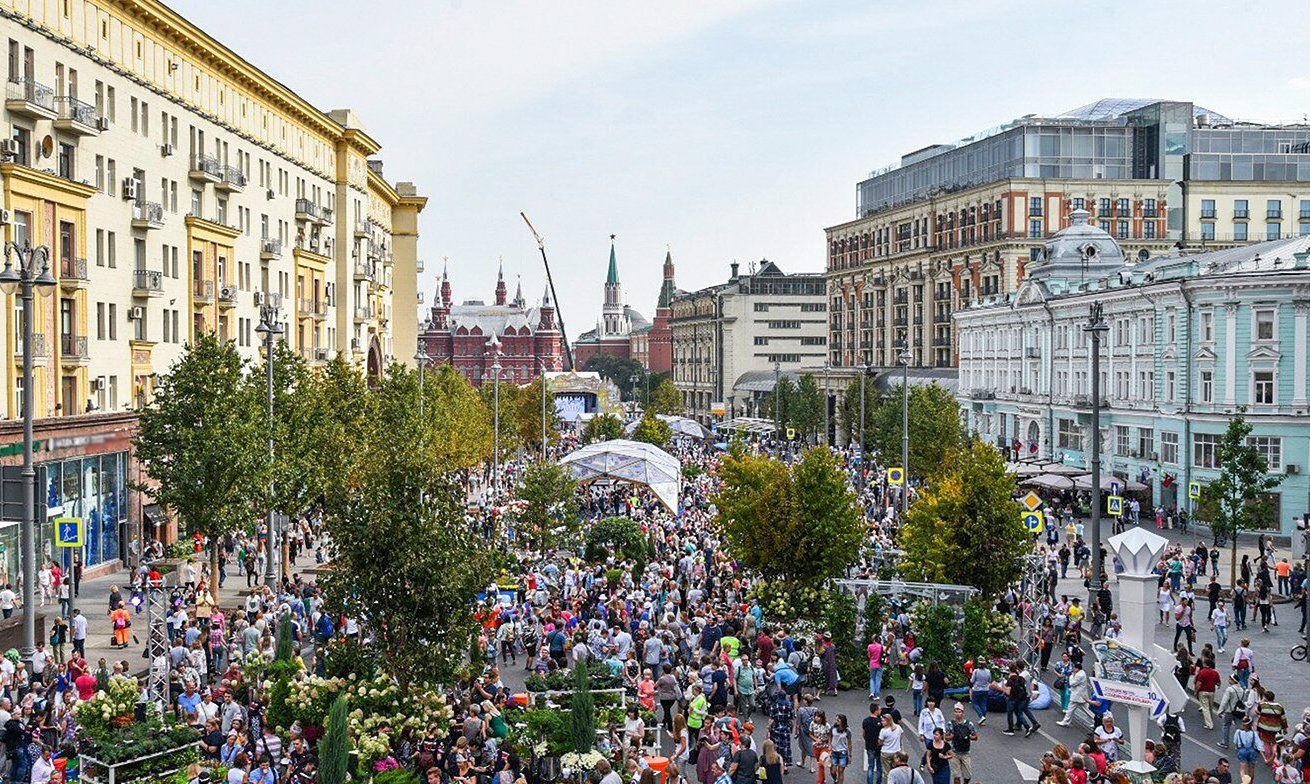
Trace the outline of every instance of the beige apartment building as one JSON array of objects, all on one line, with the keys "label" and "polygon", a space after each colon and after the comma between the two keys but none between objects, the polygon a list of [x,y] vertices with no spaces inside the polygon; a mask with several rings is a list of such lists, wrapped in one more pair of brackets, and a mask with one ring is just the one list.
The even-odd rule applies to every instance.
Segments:
[{"label": "beige apartment building", "polygon": [[[167,371],[189,339],[205,331],[231,341],[252,361],[260,356],[260,318],[273,313],[285,328],[283,339],[315,366],[341,354],[376,376],[393,360],[412,364],[417,347],[418,216],[427,201],[410,182],[389,183],[377,155],[382,147],[351,110],[322,111],[157,0],[0,0],[0,35],[8,52],[0,159],[0,219],[6,241],[48,247],[56,287],[36,304],[33,380],[39,431],[59,434],[46,439],[39,461],[96,460],[96,476],[112,470],[120,490],[133,470],[125,452],[134,410],[150,399],[156,375]],[[20,413],[22,375],[20,301],[12,295],[0,319],[0,453],[12,456],[13,421]],[[99,499],[82,513],[138,520],[137,504],[107,494],[98,486],[79,488],[80,498]],[[121,548],[107,546],[88,554],[88,565],[122,555]]]}]

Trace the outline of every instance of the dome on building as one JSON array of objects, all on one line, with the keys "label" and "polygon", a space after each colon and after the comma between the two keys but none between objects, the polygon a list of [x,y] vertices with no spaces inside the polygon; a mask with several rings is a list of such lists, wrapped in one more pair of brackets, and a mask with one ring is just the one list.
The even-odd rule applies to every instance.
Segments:
[{"label": "dome on building", "polygon": [[1109,233],[1089,222],[1089,211],[1078,209],[1071,213],[1071,225],[1055,233],[1045,244],[1041,257],[1028,267],[1028,277],[1040,280],[1058,279],[1071,280],[1096,280],[1124,266],[1128,261],[1119,245]]},{"label": "dome on building", "polygon": [[625,305],[624,308],[624,315],[629,321],[633,329],[650,326],[650,322],[639,312],[633,308]]}]

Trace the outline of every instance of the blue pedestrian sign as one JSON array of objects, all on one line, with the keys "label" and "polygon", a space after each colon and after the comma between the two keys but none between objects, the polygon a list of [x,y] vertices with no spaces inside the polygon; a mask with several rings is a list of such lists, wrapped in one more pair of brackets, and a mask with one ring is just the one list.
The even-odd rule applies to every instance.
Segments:
[{"label": "blue pedestrian sign", "polygon": [[1114,516],[1122,516],[1123,512],[1123,498],[1116,494],[1107,497],[1107,514]]},{"label": "blue pedestrian sign", "polygon": [[56,538],[55,545],[62,548],[79,548],[84,546],[84,522],[81,518],[67,517],[59,517],[54,522]]}]

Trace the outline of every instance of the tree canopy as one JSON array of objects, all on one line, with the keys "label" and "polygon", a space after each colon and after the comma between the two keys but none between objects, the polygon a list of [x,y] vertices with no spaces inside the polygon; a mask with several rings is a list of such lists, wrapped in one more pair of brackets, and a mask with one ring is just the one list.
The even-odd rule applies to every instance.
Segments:
[{"label": "tree canopy", "polygon": [[1273,518],[1270,494],[1281,482],[1282,477],[1268,473],[1267,461],[1258,449],[1249,441],[1253,428],[1244,415],[1246,410],[1242,409],[1231,418],[1219,445],[1220,475],[1203,488],[1201,501],[1197,507],[1198,518],[1209,523],[1216,537],[1228,539],[1231,545],[1230,582],[1235,585],[1237,577],[1237,539],[1241,532],[1267,527]]},{"label": "tree canopy", "polygon": [[624,438],[624,429],[622,421],[612,414],[598,414],[591,419],[583,429],[582,438],[584,442],[589,443],[600,441],[619,439]]},{"label": "tree canopy", "polygon": [[516,497],[526,505],[519,515],[523,536],[542,550],[568,544],[580,534],[581,525],[576,494],[579,485],[568,469],[553,461],[537,461],[527,466]]},{"label": "tree canopy", "polygon": [[[945,462],[948,455],[960,447],[964,439],[964,429],[960,421],[958,404],[950,392],[938,384],[911,385],[909,397],[909,472],[915,476],[930,477]],[[898,384],[882,399],[870,418],[866,439],[887,465],[899,465],[902,446],[902,387]],[[855,397],[858,407],[858,390]]]},{"label": "tree canopy", "polygon": [[639,422],[633,433],[633,440],[644,442],[663,448],[668,444],[672,437],[672,429],[668,423],[660,419],[652,412],[648,412]]},{"label": "tree canopy", "polygon": [[683,397],[670,377],[664,376],[651,391],[650,398],[646,403],[646,409],[654,414],[681,415],[685,409],[683,403]]},{"label": "tree canopy", "polygon": [[[838,406],[838,416],[841,426],[851,443],[859,442],[860,430],[860,396],[861,389],[860,378],[849,379]],[[874,416],[881,402],[881,397],[872,378],[866,377],[863,384],[864,396],[864,448],[866,452],[870,450],[874,436]]]}]

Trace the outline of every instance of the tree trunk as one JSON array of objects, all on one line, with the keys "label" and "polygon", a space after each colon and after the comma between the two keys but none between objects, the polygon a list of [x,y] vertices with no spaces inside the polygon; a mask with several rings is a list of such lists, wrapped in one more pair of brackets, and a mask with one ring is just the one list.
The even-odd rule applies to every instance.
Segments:
[{"label": "tree trunk", "polygon": [[210,566],[209,577],[207,584],[209,591],[214,603],[214,612],[218,612],[220,603],[219,595],[220,591],[219,567],[221,540],[220,538],[212,538],[210,544]]},{"label": "tree trunk", "polygon": [[1237,584],[1237,568],[1238,558],[1237,535],[1237,530],[1232,530],[1230,534],[1230,586],[1235,588]]}]

